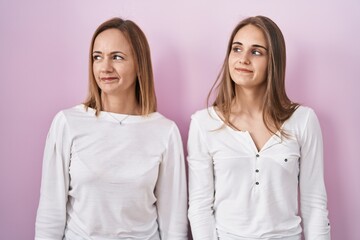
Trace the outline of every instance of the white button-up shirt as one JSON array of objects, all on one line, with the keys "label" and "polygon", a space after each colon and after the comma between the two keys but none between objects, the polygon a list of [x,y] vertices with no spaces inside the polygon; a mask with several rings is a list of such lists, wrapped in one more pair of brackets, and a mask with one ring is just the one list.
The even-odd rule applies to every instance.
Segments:
[{"label": "white button-up shirt", "polygon": [[[300,223],[303,221],[305,240],[319,239],[326,240],[330,239],[330,231],[327,207],[327,199],[323,176],[323,151],[321,131],[317,117],[312,109],[300,106],[282,126],[289,137],[281,136],[279,132],[271,137],[259,152],[248,131],[237,131],[225,125],[212,107],[198,112],[193,115],[190,127],[188,145],[189,187],[189,216],[194,240],[203,239],[211,240],[220,239],[300,239],[302,230]],[[298,200],[300,198],[301,216],[298,210]],[[301,195],[298,199],[298,190]]]}]

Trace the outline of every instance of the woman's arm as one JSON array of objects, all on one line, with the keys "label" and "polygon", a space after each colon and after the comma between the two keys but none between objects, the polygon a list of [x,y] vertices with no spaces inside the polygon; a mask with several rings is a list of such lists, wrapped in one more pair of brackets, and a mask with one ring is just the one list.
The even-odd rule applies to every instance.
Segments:
[{"label": "woman's arm", "polygon": [[161,239],[172,240],[187,240],[188,236],[187,225],[188,227],[187,212],[187,196],[186,175],[184,157],[182,141],[177,126],[174,124],[171,131],[167,148],[163,155],[162,161],[160,165],[159,175],[155,192],[157,199],[156,203],[158,214],[158,221]]},{"label": "woman's arm", "polygon": [[214,200],[214,185],[213,162],[212,158],[209,153],[208,149],[201,132],[198,122],[193,118],[190,125],[188,144],[188,156],[189,178],[189,218],[194,240],[206,239],[207,240],[214,240],[217,238],[213,206]]},{"label": "woman's arm", "polygon": [[66,206],[68,197],[69,179],[69,165],[71,150],[71,145],[68,126],[62,111],[55,116],[48,134],[45,147],[42,172],[41,189],[39,205],[37,213],[36,222],[35,240],[62,240],[63,238],[66,221]]},{"label": "woman's arm", "polygon": [[319,122],[314,112],[310,109],[308,116],[306,126],[301,137],[301,148],[300,171],[300,189],[301,211],[304,229],[304,235],[306,240],[316,239],[321,240],[330,240],[330,229],[328,217],[326,188],[325,190],[323,167],[323,146],[322,135]]}]

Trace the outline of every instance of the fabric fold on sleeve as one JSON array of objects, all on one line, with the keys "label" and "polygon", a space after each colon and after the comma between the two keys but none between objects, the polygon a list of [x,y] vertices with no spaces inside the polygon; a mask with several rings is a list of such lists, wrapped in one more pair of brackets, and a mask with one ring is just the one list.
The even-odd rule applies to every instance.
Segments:
[{"label": "fabric fold on sleeve", "polygon": [[301,146],[300,173],[300,190],[301,212],[303,222],[305,239],[330,240],[330,226],[328,217],[327,202],[327,198],[324,180],[323,161],[323,143],[321,130],[319,122],[313,110],[310,109],[306,125],[300,140]]},{"label": "fabric fold on sleeve", "polygon": [[217,239],[214,212],[214,184],[213,161],[212,157],[209,152],[198,122],[193,115],[190,125],[188,141],[188,157],[187,157],[189,173],[189,211],[188,215],[190,220],[192,233],[194,240],[204,239],[209,240],[213,240]]},{"label": "fabric fold on sleeve", "polygon": [[35,240],[40,240],[44,239],[51,240],[62,240],[63,238],[66,221],[66,206],[68,197],[69,181],[69,167],[71,155],[71,142],[69,129],[64,114],[60,111],[55,117],[51,125],[47,138],[44,153],[42,171],[42,175],[39,206],[38,207],[35,228]]},{"label": "fabric fold on sleeve", "polygon": [[187,195],[186,174],[184,156],[182,141],[177,127],[174,123],[170,133],[169,140],[160,165],[159,174],[155,191],[155,194],[157,198],[156,206],[157,206],[159,228],[161,239],[176,240],[183,240],[188,239],[187,230],[188,223],[187,218]]}]

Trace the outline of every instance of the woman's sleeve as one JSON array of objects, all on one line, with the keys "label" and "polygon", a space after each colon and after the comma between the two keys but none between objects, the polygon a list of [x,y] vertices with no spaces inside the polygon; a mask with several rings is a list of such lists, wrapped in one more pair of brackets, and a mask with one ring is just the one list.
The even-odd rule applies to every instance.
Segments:
[{"label": "woman's sleeve", "polygon": [[209,153],[208,148],[205,142],[198,123],[193,117],[190,126],[188,141],[188,153],[189,183],[189,213],[188,213],[191,226],[192,235],[194,240],[206,239],[207,240],[213,240],[217,239],[214,212],[213,208],[214,198],[214,185],[213,162],[212,158]]},{"label": "woman's sleeve", "polygon": [[66,206],[68,197],[69,181],[69,165],[71,150],[71,143],[68,128],[64,114],[60,111],[55,117],[53,121],[47,137],[44,153],[40,197],[35,226],[35,240],[62,240],[63,238],[66,221]]},{"label": "woman's sleeve", "polygon": [[301,212],[302,218],[303,220],[304,234],[306,240],[310,240],[314,239],[321,240],[330,240],[330,226],[328,218],[327,202],[327,198],[324,180],[323,159],[323,145],[321,129],[319,122],[314,112],[310,109],[305,129],[301,137],[301,148],[300,171],[300,190]]},{"label": "woman's sleeve", "polygon": [[172,240],[188,240],[188,232],[187,225],[188,227],[187,212],[187,195],[186,174],[182,141],[177,126],[174,124],[171,131],[167,148],[163,155],[162,163],[160,164],[159,175],[155,191],[157,199],[156,203],[158,215],[158,221],[161,239]]}]

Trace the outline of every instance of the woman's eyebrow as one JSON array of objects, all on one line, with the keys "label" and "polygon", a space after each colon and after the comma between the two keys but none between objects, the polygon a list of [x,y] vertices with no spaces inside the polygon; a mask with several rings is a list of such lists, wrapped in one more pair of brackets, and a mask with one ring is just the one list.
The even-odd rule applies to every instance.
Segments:
[{"label": "woman's eyebrow", "polygon": [[[121,51],[112,51],[114,52],[110,52],[110,55],[116,54],[120,54],[118,53],[125,55],[125,56],[128,55]],[[100,51],[93,51],[93,54],[102,54],[102,52]]]},{"label": "woman's eyebrow", "polygon": [[[261,45],[257,44],[253,44],[252,47],[262,48],[266,50],[269,50],[267,48]],[[243,46],[244,45],[240,42],[236,41],[231,44],[233,45],[239,45]]]}]

